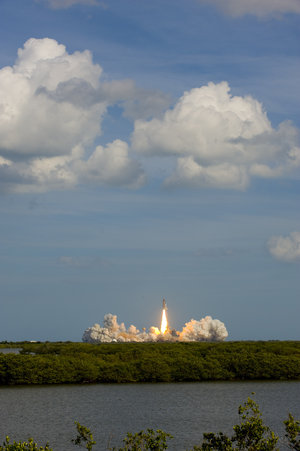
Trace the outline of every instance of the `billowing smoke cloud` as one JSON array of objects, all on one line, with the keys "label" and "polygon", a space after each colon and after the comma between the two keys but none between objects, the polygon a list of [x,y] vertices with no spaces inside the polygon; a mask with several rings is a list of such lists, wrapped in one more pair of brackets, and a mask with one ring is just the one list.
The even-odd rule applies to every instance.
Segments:
[{"label": "billowing smoke cloud", "polygon": [[82,338],[83,342],[94,343],[129,342],[149,342],[172,341],[223,341],[228,335],[225,325],[220,321],[209,316],[204,317],[199,322],[193,319],[185,325],[181,332],[174,330],[170,330],[162,335],[157,327],[151,326],[148,332],[144,329],[140,331],[132,324],[127,330],[124,323],[119,324],[117,321],[117,316],[109,313],[104,316],[103,328],[98,323],[85,330]]},{"label": "billowing smoke cloud", "polygon": [[213,319],[209,316],[207,316],[198,321],[193,319],[189,322],[185,324],[185,326],[179,336],[181,341],[223,341],[228,335],[227,329],[223,323],[217,319]]}]

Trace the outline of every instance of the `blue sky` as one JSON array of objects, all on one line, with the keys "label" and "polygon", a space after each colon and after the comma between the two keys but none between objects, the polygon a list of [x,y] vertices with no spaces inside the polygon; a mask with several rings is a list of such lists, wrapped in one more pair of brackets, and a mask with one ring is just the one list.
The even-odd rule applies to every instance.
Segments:
[{"label": "blue sky", "polygon": [[162,298],[167,300],[171,325],[179,329],[188,321],[210,315],[226,324],[230,340],[249,339],[299,339],[299,295],[300,245],[299,178],[300,156],[299,135],[300,5],[298,0],[259,1],[231,0],[103,0],[2,0],[0,4],[0,207],[1,211],[0,296],[0,340],[80,340],[84,330],[111,312],[127,325],[133,324],[140,328],[159,324]]}]

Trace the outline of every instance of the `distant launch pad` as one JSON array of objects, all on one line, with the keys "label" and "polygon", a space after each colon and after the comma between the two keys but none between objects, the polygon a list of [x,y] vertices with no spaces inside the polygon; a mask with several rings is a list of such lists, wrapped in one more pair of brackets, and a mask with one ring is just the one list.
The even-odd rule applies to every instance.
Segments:
[{"label": "distant launch pad", "polygon": [[225,325],[217,319],[214,319],[210,316],[206,316],[199,321],[192,319],[184,325],[180,332],[175,329],[171,329],[168,323],[167,312],[167,306],[165,298],[162,299],[162,311],[160,328],[155,326],[151,326],[148,331],[144,327],[141,331],[131,324],[126,330],[124,323],[119,324],[117,321],[117,316],[110,313],[104,316],[103,328],[97,323],[85,330],[82,339],[84,342],[97,343],[123,342],[152,342],[167,341],[171,342],[180,341],[223,341],[228,335]]}]

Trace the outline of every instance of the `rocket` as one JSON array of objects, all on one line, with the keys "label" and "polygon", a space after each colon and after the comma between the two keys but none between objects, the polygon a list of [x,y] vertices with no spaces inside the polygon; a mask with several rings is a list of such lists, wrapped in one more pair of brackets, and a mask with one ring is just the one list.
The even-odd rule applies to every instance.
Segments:
[{"label": "rocket", "polygon": [[163,309],[163,310],[167,310],[166,303],[165,299],[163,299],[163,305],[162,303]]}]

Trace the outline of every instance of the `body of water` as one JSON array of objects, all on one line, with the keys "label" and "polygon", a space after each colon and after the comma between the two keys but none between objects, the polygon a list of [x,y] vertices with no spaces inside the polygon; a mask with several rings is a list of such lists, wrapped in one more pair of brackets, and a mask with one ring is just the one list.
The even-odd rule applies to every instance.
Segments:
[{"label": "body of water", "polygon": [[22,348],[0,348],[0,353],[6,354],[11,353],[15,354],[19,354]]},{"label": "body of water", "polygon": [[[161,429],[173,435],[174,439],[170,441],[169,450],[187,450],[201,441],[203,432],[232,432],[232,426],[238,422],[238,407],[250,396],[259,403],[265,422],[279,434],[284,435],[283,421],[290,412],[300,420],[300,381],[289,382],[239,382],[148,384],[69,385],[28,387],[0,387],[0,443],[7,434],[13,439],[22,440],[32,437],[43,445],[48,440],[55,451],[77,450],[70,442],[76,435],[74,420],[92,429],[96,443],[94,450],[105,450],[109,447],[119,445],[127,432],[136,432],[146,428]],[[282,443],[279,449],[286,449]]]}]

